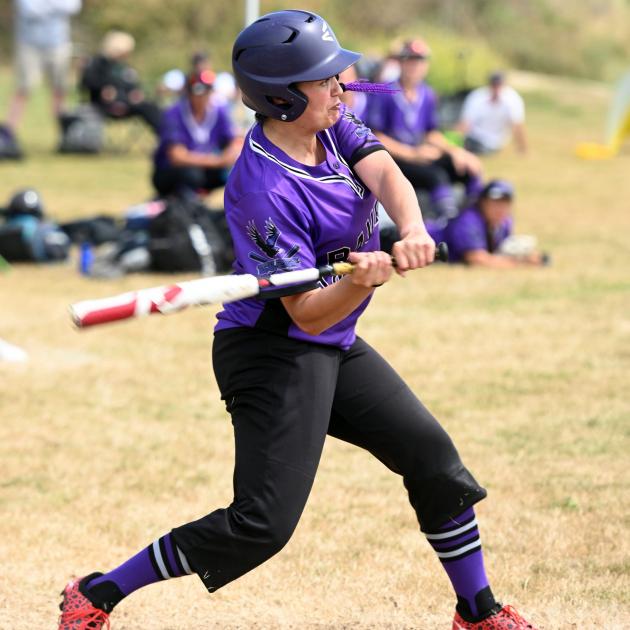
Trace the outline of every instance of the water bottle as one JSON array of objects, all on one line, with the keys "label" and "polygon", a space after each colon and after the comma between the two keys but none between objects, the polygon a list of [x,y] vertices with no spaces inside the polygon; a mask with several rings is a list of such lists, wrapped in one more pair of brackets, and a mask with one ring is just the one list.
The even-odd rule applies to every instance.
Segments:
[{"label": "water bottle", "polygon": [[89,241],[85,241],[80,244],[79,270],[82,275],[90,275],[92,266],[94,261],[94,255],[91,243]]}]

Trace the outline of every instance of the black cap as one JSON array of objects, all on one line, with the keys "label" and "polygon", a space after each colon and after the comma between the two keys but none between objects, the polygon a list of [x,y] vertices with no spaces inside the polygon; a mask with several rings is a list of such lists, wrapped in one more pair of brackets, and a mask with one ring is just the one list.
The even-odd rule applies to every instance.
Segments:
[{"label": "black cap", "polygon": [[505,80],[505,74],[501,71],[494,71],[489,75],[488,80],[488,84],[495,86],[503,84]]}]

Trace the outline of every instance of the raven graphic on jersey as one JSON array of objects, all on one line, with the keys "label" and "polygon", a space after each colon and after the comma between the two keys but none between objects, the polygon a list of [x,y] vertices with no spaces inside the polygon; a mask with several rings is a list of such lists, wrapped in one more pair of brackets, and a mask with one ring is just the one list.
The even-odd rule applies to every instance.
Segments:
[{"label": "raven graphic on jersey", "polygon": [[246,229],[248,235],[262,253],[263,255],[255,251],[250,251],[247,256],[258,263],[257,268],[258,275],[262,277],[267,277],[273,273],[291,270],[297,268],[300,262],[300,258],[295,256],[301,247],[296,244],[292,245],[286,253],[284,249],[278,245],[281,235],[281,233],[271,218],[265,220],[264,236],[258,229],[253,219],[248,222]]},{"label": "raven graphic on jersey", "polygon": [[346,109],[343,114],[343,117],[358,127],[355,130],[355,135],[360,138],[367,136],[372,131],[364,123],[364,122],[357,117],[352,111]]}]

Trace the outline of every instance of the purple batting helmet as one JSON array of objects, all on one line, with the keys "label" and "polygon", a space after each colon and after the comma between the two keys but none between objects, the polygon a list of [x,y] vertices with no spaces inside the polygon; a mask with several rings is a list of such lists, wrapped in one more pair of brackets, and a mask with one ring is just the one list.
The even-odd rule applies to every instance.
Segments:
[{"label": "purple batting helmet", "polygon": [[[323,18],[307,11],[287,10],[270,13],[260,18],[242,31],[234,43],[232,58],[234,75],[243,95],[243,102],[253,110],[268,117],[285,121],[293,121],[303,113],[308,103],[307,97],[294,86],[296,82],[320,80],[335,76],[357,61],[361,54],[341,48],[332,30]],[[277,104],[273,102],[274,97],[283,99],[287,103]]]}]

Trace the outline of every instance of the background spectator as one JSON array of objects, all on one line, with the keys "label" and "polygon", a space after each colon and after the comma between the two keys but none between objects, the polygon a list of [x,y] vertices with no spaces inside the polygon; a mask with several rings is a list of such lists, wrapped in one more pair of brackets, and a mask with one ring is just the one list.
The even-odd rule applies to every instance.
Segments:
[{"label": "background spectator", "polygon": [[100,53],[89,60],[83,70],[80,83],[82,88],[88,92],[90,101],[95,106],[106,116],[110,118],[122,119],[136,116],[142,118],[157,135],[161,117],[161,111],[155,103],[147,100],[136,71],[129,65],[128,60],[135,47],[135,40],[130,34],[120,31],[108,31],[103,40]]},{"label": "background spectator", "polygon": [[7,122],[9,127],[15,131],[21,119],[28,99],[32,90],[40,80],[43,71],[52,89],[52,110],[56,119],[63,111],[67,89],[67,81],[71,49],[70,18],[81,10],[81,0],[14,0],[14,69],[17,88],[10,105]]},{"label": "background spectator", "polygon": [[236,137],[226,106],[213,103],[210,97],[215,75],[207,71],[190,74],[187,78],[183,97],[165,112],[160,130],[160,141],[154,157],[153,184],[160,195],[165,196],[173,193],[188,196],[201,189],[208,191],[224,185],[227,175],[227,169],[233,165],[240,152],[243,139]]},{"label": "background spectator", "polygon": [[394,86],[400,90],[392,95],[379,95],[369,99],[366,122],[373,130],[415,188],[429,191],[433,212],[444,222],[458,214],[458,207],[452,185],[456,181],[465,184],[468,195],[476,195],[480,187],[481,164],[478,158],[464,149],[451,145],[438,128],[437,97],[433,89],[424,82],[429,69],[430,49],[424,40],[417,39],[405,42],[396,56],[400,64],[400,79]]},{"label": "background spectator", "polygon": [[214,72],[211,56],[209,52],[201,50],[194,53],[191,57],[190,63],[191,65],[190,69],[190,73],[195,73],[199,74],[206,71]]},{"label": "background spectator", "polygon": [[469,93],[464,102],[460,120],[456,129],[465,136],[464,144],[465,148],[477,154],[493,153],[503,148],[512,134],[518,151],[522,153],[526,152],[527,146],[525,130],[525,109],[523,100],[516,90],[505,83],[505,75],[501,72],[494,72],[489,77],[487,86],[480,87]]},{"label": "background spectator", "polygon": [[502,246],[511,237],[513,229],[513,218],[512,211],[514,196],[513,186],[505,180],[492,180],[484,186],[477,202],[464,210],[444,228],[427,222],[427,228],[435,241],[445,241],[449,248],[449,258],[451,262],[461,262],[470,265],[500,268],[508,268],[526,265],[540,265],[548,263],[548,257],[537,251],[522,252],[518,255],[509,255],[503,252]]},{"label": "background spectator", "polygon": [[[363,120],[366,113],[367,103],[367,97],[366,93],[347,90],[342,94],[341,99],[359,119]],[[354,65],[339,74],[339,81],[344,84],[357,81],[359,78],[357,71]]]}]

